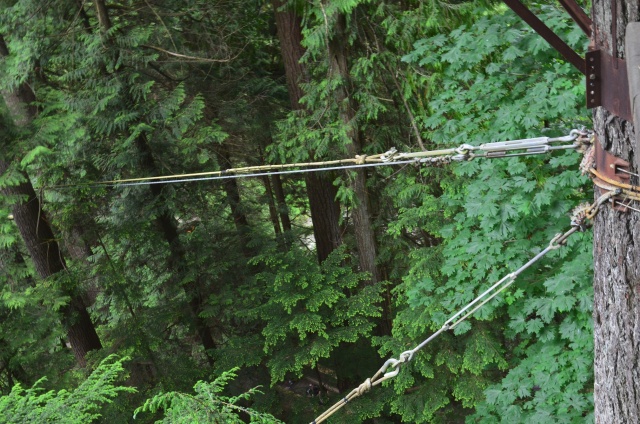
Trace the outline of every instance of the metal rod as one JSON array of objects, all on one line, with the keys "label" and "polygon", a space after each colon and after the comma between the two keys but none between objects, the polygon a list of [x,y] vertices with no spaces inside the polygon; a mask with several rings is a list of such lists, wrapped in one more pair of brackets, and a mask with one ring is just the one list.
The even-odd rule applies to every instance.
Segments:
[{"label": "metal rod", "polygon": [[517,0],[502,0],[509,7],[529,25],[541,36],[570,63],[586,76],[586,68],[585,61],[579,55],[545,24],[523,4]]},{"label": "metal rod", "polygon": [[640,175],[636,173],[631,172],[620,167],[615,166],[615,172],[620,172],[625,173],[632,176],[640,177]]},{"label": "metal rod", "polygon": [[560,4],[565,8],[571,17],[578,25],[588,37],[591,37],[592,29],[592,21],[585,11],[577,4],[575,0],[559,0]]}]

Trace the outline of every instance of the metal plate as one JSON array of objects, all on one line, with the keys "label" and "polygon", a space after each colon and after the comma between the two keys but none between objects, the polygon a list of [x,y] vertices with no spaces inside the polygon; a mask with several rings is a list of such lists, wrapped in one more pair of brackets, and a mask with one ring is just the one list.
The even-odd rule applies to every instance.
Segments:
[{"label": "metal plate", "polygon": [[587,98],[587,107],[591,108],[599,106],[603,107],[613,114],[632,123],[633,119],[630,102],[626,63],[623,59],[615,58],[601,50],[591,50],[586,55],[586,60],[587,72],[586,76]]}]

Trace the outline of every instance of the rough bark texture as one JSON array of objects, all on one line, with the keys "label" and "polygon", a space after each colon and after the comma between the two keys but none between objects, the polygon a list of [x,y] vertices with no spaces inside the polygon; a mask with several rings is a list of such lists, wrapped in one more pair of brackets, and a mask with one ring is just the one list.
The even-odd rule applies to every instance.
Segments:
[{"label": "rough bark texture", "polygon": [[313,226],[314,237],[316,244],[316,250],[319,262],[322,263],[334,249],[341,245],[342,239],[339,224],[339,205],[335,199],[337,194],[337,188],[324,176],[310,173],[305,177],[306,185]]},{"label": "rough bark texture", "polygon": [[273,4],[275,11],[275,17],[278,36],[280,42],[282,55],[285,69],[287,85],[292,108],[295,110],[301,110],[304,106],[299,102],[303,95],[302,89],[299,83],[308,81],[309,77],[305,66],[300,61],[306,51],[302,46],[301,18],[292,10],[282,8],[286,1],[280,0],[273,0]]},{"label": "rough bark texture", "polygon": [[[632,212],[624,214],[607,207],[602,209],[594,222],[594,327],[595,355],[594,362],[595,384],[594,390],[595,410],[595,421],[600,424],[617,423],[640,423],[640,252],[634,241],[640,239],[640,214]],[[622,56],[624,51],[624,33],[627,22],[639,21],[640,16],[638,10],[640,6],[638,0],[620,0],[615,3],[610,0],[594,0],[593,5],[594,35],[596,47]],[[594,129],[604,148],[617,156],[630,162],[634,169],[634,129],[630,123],[612,115],[601,107],[594,111]]]},{"label": "rough bark texture", "polygon": [[[316,246],[319,262],[323,262],[327,257],[342,241],[339,223],[339,206],[335,199],[338,190],[333,186],[331,176],[327,174],[314,174],[308,173],[305,178]],[[308,74],[304,66],[300,61],[305,52],[302,46],[301,20],[293,10],[282,10],[283,1],[275,0],[274,4],[277,28],[285,69],[291,104],[294,110],[299,110],[303,107],[300,102],[303,93],[299,83],[308,80]]]}]

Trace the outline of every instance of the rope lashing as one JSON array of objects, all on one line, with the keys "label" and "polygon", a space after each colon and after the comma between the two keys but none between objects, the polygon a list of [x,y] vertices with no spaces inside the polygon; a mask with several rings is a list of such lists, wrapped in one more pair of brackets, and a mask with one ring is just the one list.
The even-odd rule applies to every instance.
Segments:
[{"label": "rope lashing", "polygon": [[[383,154],[365,155],[357,155],[353,158],[326,161],[252,166],[233,168],[225,170],[146,177],[108,180],[90,183],[57,185],[45,187],[51,189],[94,186],[116,186],[120,187],[142,185],[177,183],[263,176],[351,169],[357,168],[416,163],[421,164],[446,164],[456,161],[468,161],[477,158],[496,158],[543,154],[556,150],[567,149],[582,150],[590,138],[591,132],[574,129],[567,136],[552,138],[544,137],[487,143],[476,146],[465,144],[452,148],[429,151],[399,153],[394,147]],[[572,144],[555,145],[557,143],[568,143]]]},{"label": "rope lashing", "polygon": [[523,272],[550,252],[563,246],[569,237],[576,232],[584,230],[586,226],[587,220],[592,220],[598,212],[602,204],[606,203],[615,196],[619,195],[621,189],[617,189],[604,194],[591,204],[581,205],[574,209],[571,219],[571,228],[564,233],[557,234],[550,241],[548,246],[515,271],[506,275],[466,305],[447,320],[442,327],[414,348],[401,353],[398,359],[392,358],[387,360],[372,378],[368,379],[357,388],[353,390],[344,398],[332,406],[314,420],[311,424],[319,424],[323,422],[353,399],[366,393],[373,387],[396,376],[404,363],[411,361],[416,353],[445,331],[452,330],[500,293],[513,284],[517,277]]}]

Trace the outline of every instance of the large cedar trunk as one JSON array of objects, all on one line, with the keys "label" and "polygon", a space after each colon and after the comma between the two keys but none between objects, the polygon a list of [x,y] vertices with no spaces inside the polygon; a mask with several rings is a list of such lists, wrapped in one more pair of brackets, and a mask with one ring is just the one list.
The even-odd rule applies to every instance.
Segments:
[{"label": "large cedar trunk", "polygon": [[[319,262],[323,262],[334,249],[341,244],[341,234],[339,224],[339,206],[335,199],[338,190],[333,185],[331,176],[326,174],[314,174],[308,173],[305,178],[316,245]],[[273,0],[277,28],[285,70],[291,105],[294,110],[302,110],[300,100],[303,94],[299,83],[308,81],[308,72],[300,61],[305,52],[302,46],[301,19],[292,9],[282,10],[283,1]]]},{"label": "large cedar trunk", "polygon": [[[595,384],[594,390],[595,410],[595,421],[600,424],[640,422],[640,307],[640,251],[635,245],[635,240],[640,240],[640,215],[634,212],[622,213],[607,207],[602,209],[594,222],[594,329],[595,355],[594,362]],[[624,54],[624,40],[626,23],[639,21],[639,2],[635,0],[619,0],[614,6],[611,0],[593,0],[594,37],[596,47],[611,53],[617,51],[619,58]],[[602,107],[594,111],[594,129],[604,148],[617,156],[630,162],[634,169],[634,132],[632,124],[612,115]],[[617,21],[613,26],[611,18],[617,14]]]}]

